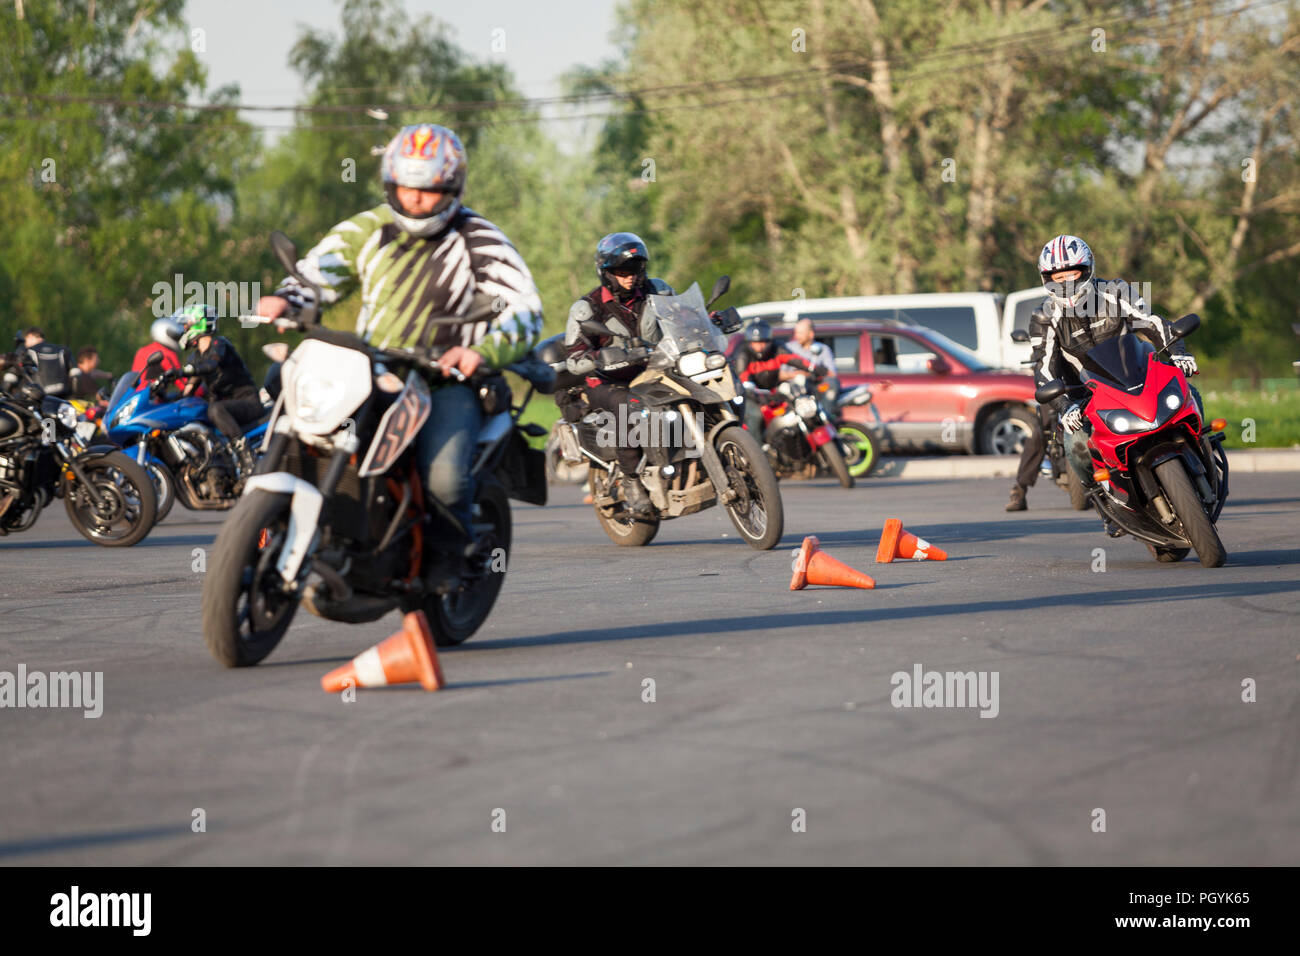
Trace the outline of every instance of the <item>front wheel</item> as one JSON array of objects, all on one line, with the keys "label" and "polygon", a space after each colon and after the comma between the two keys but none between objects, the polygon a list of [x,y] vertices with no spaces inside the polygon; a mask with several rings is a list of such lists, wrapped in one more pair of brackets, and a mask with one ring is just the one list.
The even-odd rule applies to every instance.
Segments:
[{"label": "front wheel", "polygon": [[725,507],[736,529],[750,546],[757,550],[769,550],[777,544],[783,532],[783,508],[777,481],[765,454],[751,435],[737,423],[723,428],[715,439],[715,448],[728,477],[729,485],[735,496]]},{"label": "front wheel", "polygon": [[276,647],[291,623],[298,606],[298,595],[286,592],[276,563],[287,540],[291,496],[258,489],[240,500],[219,532],[202,590],[201,609],[204,642],[214,657],[228,667],[254,666]]},{"label": "front wheel", "polygon": [[1169,503],[1182,525],[1186,537],[1196,551],[1201,564],[1205,567],[1221,567],[1226,561],[1226,551],[1196,492],[1193,487],[1181,458],[1172,458],[1156,466],[1156,476],[1168,499]]},{"label": "front wheel", "polygon": [[476,488],[474,526],[479,547],[476,556],[468,561],[462,575],[462,586],[458,591],[443,596],[431,595],[425,600],[424,607],[436,645],[443,647],[458,645],[473,635],[487,619],[503,586],[509,560],[512,532],[512,519],[508,498],[500,486],[493,482],[479,481]]},{"label": "front wheel", "polygon": [[854,423],[847,422],[837,426],[839,433],[842,452],[850,475],[855,479],[868,477],[874,470],[879,458],[877,441],[868,428]]},{"label": "front wheel", "polygon": [[161,523],[171,510],[176,498],[174,479],[166,466],[156,461],[150,461],[144,466],[151,480],[157,500],[157,509],[154,524]]},{"label": "front wheel", "polygon": [[157,499],[149,475],[139,464],[120,452],[113,453],[79,461],[80,467],[101,500],[97,505],[87,489],[80,482],[70,485],[64,496],[66,510],[73,525],[88,540],[105,547],[126,547],[136,544],[148,534],[156,520]]},{"label": "front wheel", "polygon": [[818,455],[823,463],[839,482],[842,487],[847,489],[854,487],[854,479],[849,470],[847,464],[839,446],[836,441],[830,441],[818,448]]}]

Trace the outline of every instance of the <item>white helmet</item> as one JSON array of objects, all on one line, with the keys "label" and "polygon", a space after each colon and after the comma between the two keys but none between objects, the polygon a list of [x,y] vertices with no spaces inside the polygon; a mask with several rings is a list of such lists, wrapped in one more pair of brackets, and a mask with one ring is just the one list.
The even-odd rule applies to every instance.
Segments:
[{"label": "white helmet", "polygon": [[[442,126],[425,123],[404,127],[387,146],[382,160],[382,174],[387,202],[398,225],[409,234],[421,237],[436,235],[445,229],[461,207],[460,197],[466,180],[467,159],[464,147],[454,132]],[[430,213],[423,216],[413,216],[407,213],[397,199],[396,190],[398,186],[443,192],[444,196]]]},{"label": "white helmet", "polygon": [[180,339],[185,330],[184,326],[177,316],[157,318],[151,325],[150,331],[151,337],[154,342],[165,346],[178,353],[181,351]]},{"label": "white helmet", "polygon": [[[1093,285],[1093,256],[1089,247],[1081,238],[1069,235],[1059,235],[1044,246],[1040,254],[1038,265],[1043,284],[1048,295],[1054,302],[1063,307],[1074,307],[1091,292]],[[1081,276],[1072,282],[1060,283],[1052,281],[1052,274],[1073,270],[1080,270]]]}]

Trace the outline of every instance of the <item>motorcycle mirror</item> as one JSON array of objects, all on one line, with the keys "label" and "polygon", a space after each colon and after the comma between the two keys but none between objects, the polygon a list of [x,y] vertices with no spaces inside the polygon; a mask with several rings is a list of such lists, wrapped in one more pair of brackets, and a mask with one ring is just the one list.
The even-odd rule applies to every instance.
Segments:
[{"label": "motorcycle mirror", "polygon": [[1199,315],[1192,313],[1184,316],[1172,323],[1172,330],[1177,338],[1181,339],[1191,334],[1197,330],[1201,323]]},{"label": "motorcycle mirror", "polygon": [[706,304],[706,308],[709,307],[728,291],[730,286],[730,278],[726,274],[718,278],[713,287],[710,298]]},{"label": "motorcycle mirror", "polygon": [[146,363],[147,367],[154,368],[162,365],[163,360],[163,353],[160,351],[153,351],[148,357]]},{"label": "motorcycle mirror", "polygon": [[1016,329],[1011,334],[1011,338],[1013,342],[1024,344],[1029,341],[1029,336],[1027,331],[1022,329]]},{"label": "motorcycle mirror", "polygon": [[1064,379],[1057,378],[1050,381],[1037,388],[1035,394],[1035,400],[1040,404],[1048,404],[1066,393],[1068,389]]},{"label": "motorcycle mirror", "polygon": [[296,245],[284,232],[277,230],[271,233],[270,240],[272,248],[277,260],[287,273],[300,281],[304,281],[298,272],[297,267],[298,256]]},{"label": "motorcycle mirror", "polygon": [[613,335],[612,331],[605,325],[599,321],[591,320],[584,320],[580,322],[580,330],[589,335],[594,335],[604,337]]}]

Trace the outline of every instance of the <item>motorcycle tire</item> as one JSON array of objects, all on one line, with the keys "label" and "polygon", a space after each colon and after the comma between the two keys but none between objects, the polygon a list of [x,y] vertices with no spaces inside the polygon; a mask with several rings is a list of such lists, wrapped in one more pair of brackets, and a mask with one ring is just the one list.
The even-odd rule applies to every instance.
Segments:
[{"label": "motorcycle tire", "polygon": [[877,441],[869,429],[854,423],[846,423],[837,424],[843,453],[850,475],[856,479],[868,477],[876,468],[879,458],[879,449]]},{"label": "motorcycle tire", "polygon": [[436,643],[440,647],[455,646],[470,638],[486,621],[501,591],[509,565],[512,531],[512,518],[508,497],[502,488],[494,482],[479,481],[476,486],[475,503],[479,511],[474,523],[487,525],[488,529],[479,533],[480,549],[478,561],[483,562],[476,575],[467,579],[466,586],[454,593],[442,596],[432,595],[424,601],[424,610]]},{"label": "motorcycle tire", "polygon": [[1066,470],[1067,480],[1067,488],[1072,509],[1078,511],[1086,510],[1093,506],[1082,481],[1075,473],[1073,469],[1067,466]]},{"label": "motorcycle tire", "polygon": [[1186,472],[1184,463],[1178,458],[1172,458],[1156,466],[1155,474],[1168,499],[1171,507],[1181,523],[1186,537],[1196,551],[1199,560],[1204,567],[1221,567],[1226,561],[1226,551]]},{"label": "motorcycle tire", "polygon": [[157,462],[151,462],[144,466],[151,479],[157,499],[157,509],[154,524],[161,523],[171,511],[176,499],[175,482],[168,468]]},{"label": "motorcycle tire", "polygon": [[1147,542],[1147,547],[1153,557],[1160,563],[1174,563],[1182,561],[1190,553],[1190,549],[1186,548],[1171,548],[1156,546]]},{"label": "motorcycle tire", "polygon": [[834,476],[844,489],[854,488],[854,478],[850,473],[842,452],[837,442],[829,441],[818,449],[818,455],[822,463]]},{"label": "motorcycle tire", "polygon": [[[749,432],[736,424],[723,428],[714,440],[715,448],[723,465],[732,475],[733,487],[738,477],[743,483],[742,494],[724,507],[740,535],[754,550],[771,550],[779,541],[783,532],[783,507],[776,477],[764,452]],[[753,512],[756,502],[762,513]]]},{"label": "motorcycle tire", "polygon": [[258,489],[242,499],[222,526],[212,550],[212,559],[205,576],[201,600],[201,615],[204,641],[213,657],[227,667],[253,666],[261,661],[276,647],[287,630],[299,606],[298,598],[282,594],[275,565],[286,541],[292,496]]},{"label": "motorcycle tire", "polygon": [[126,528],[116,535],[96,518],[100,516],[85,489],[70,486],[64,496],[65,507],[71,523],[87,540],[104,547],[129,547],[144,539],[156,522],[157,499],[150,476],[138,463],[120,452],[80,461],[80,466],[99,493],[107,498],[106,505],[111,510],[114,528],[119,520],[126,522]]},{"label": "motorcycle tire", "polygon": [[[656,536],[661,520],[657,517],[634,517],[622,508],[609,514],[598,505],[594,505],[597,517],[602,528],[610,539],[620,547],[639,547],[647,544]],[[598,469],[592,469],[591,476],[593,497],[602,497],[608,495],[608,474]]]}]

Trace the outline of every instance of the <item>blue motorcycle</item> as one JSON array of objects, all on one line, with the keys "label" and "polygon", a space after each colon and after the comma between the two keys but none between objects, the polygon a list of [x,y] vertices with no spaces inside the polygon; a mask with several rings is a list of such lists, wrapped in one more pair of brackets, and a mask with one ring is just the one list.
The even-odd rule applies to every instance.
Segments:
[{"label": "blue motorcycle", "polygon": [[[168,376],[149,376],[153,383],[140,387],[140,373],[132,371],[119,378],[102,421],[109,441],[121,448],[148,472],[158,498],[157,521],[162,521],[178,498],[190,510],[227,510],[237,503],[248,475],[244,474],[237,455],[208,419],[206,399],[167,392]],[[245,428],[244,439],[254,455],[264,436],[270,409],[265,416]]]}]

